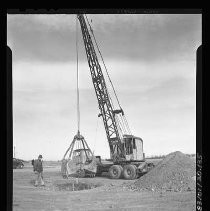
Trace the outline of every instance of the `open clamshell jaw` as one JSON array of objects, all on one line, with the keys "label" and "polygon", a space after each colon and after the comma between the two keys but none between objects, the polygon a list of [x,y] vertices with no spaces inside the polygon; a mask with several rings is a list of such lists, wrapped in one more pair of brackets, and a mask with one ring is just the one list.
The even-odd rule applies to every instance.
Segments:
[{"label": "open clamshell jaw", "polygon": [[73,140],[66,152],[62,160],[61,168],[61,172],[62,176],[68,178],[69,176],[78,177],[82,177],[89,176],[94,177],[96,173],[97,169],[97,164],[96,159],[88,145],[83,136],[78,131],[77,135],[75,135]]}]

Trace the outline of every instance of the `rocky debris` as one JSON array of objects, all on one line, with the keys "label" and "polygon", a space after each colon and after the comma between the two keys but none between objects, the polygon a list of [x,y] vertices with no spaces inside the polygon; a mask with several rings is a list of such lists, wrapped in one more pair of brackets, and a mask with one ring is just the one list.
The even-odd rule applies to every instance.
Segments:
[{"label": "rocky debris", "polygon": [[184,191],[191,191],[195,190],[196,185],[194,180],[196,172],[196,168],[195,163],[190,157],[178,151],[169,154],[152,169],[146,174],[141,177],[136,181],[135,180],[134,185],[133,185],[128,188],[135,190],[139,190],[160,191],[175,191],[179,192]]}]

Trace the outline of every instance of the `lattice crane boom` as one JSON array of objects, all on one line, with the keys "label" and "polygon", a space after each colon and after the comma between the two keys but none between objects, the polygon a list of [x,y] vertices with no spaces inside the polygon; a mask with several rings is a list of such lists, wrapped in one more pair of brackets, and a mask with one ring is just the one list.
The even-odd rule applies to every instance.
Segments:
[{"label": "lattice crane boom", "polygon": [[77,16],[79,20],[81,28],[84,43],[88,62],[92,79],[92,80],[97,98],[100,111],[100,115],[102,116],[104,125],[105,127],[106,133],[110,148],[111,154],[112,156],[116,155],[122,158],[124,157],[124,150],[122,146],[121,139],[121,137],[124,135],[118,130],[117,126],[117,122],[115,117],[116,113],[116,112],[113,108],[109,95],[104,77],[102,71],[101,67],[99,63],[89,31],[83,14],[78,14]]}]

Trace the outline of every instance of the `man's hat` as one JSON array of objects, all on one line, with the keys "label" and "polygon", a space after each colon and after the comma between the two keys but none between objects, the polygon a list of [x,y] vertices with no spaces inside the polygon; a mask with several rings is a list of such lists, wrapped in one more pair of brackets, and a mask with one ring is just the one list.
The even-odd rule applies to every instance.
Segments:
[{"label": "man's hat", "polygon": [[39,155],[38,158],[42,158],[42,155]]}]

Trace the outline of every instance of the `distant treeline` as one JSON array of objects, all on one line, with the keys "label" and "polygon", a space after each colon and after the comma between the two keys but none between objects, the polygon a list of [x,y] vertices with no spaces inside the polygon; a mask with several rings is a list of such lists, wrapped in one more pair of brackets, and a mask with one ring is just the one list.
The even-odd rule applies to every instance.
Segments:
[{"label": "distant treeline", "polygon": [[147,156],[146,159],[162,159],[166,157],[166,155],[154,155],[150,156]]},{"label": "distant treeline", "polygon": [[[146,159],[162,159],[166,157],[166,155],[150,155],[152,156],[147,156]],[[53,163],[58,162],[62,162],[62,160],[53,161],[47,160],[43,160],[46,162],[50,162],[48,163],[52,162]],[[193,154],[185,154],[190,157],[194,157],[197,155]],[[104,158],[102,159],[101,157],[101,160],[106,161],[112,161],[112,159],[108,159]],[[31,162],[31,160],[27,161],[26,161],[19,159],[20,160],[23,162]]]},{"label": "distant treeline", "polygon": [[[150,159],[162,159],[166,157],[166,155],[151,155],[153,156],[148,156],[145,158]],[[197,155],[193,154],[185,154],[190,157],[194,157]]]}]

